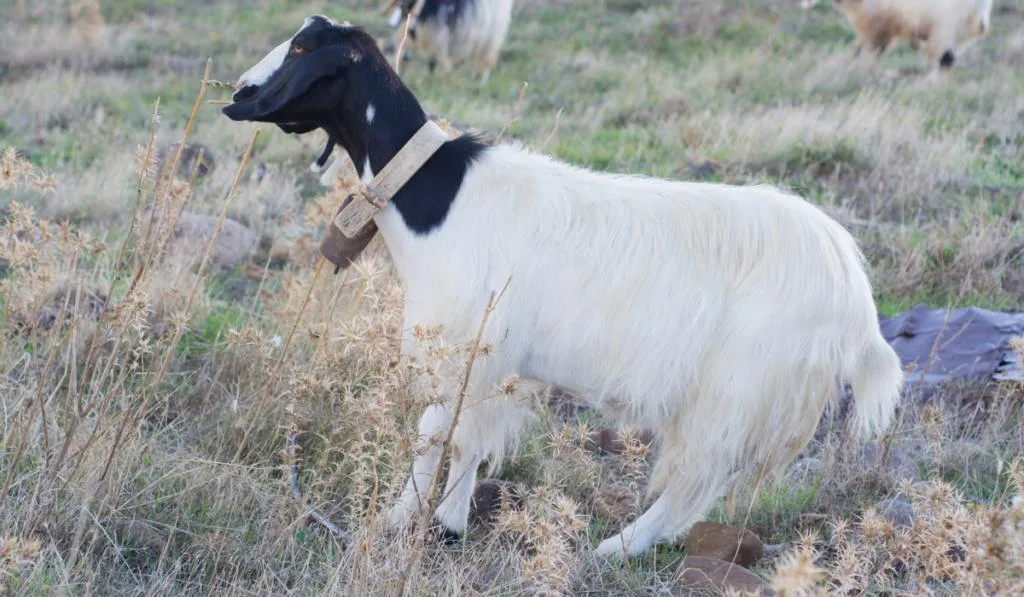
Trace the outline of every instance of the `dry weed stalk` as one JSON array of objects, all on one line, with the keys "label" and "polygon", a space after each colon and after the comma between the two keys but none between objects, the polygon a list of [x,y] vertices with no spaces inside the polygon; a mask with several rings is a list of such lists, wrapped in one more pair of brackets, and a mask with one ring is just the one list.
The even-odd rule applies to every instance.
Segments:
[{"label": "dry weed stalk", "polygon": [[400,68],[405,44],[408,37],[409,30],[413,16],[413,12],[411,10],[405,20],[402,37],[396,47],[394,62],[394,67],[396,74],[400,74]]},{"label": "dry weed stalk", "polygon": [[524,81],[520,87],[519,93],[511,115],[497,135],[495,142],[496,143],[500,142],[505,133],[510,126],[519,120],[522,110],[522,106],[526,91],[528,87],[528,82]]}]

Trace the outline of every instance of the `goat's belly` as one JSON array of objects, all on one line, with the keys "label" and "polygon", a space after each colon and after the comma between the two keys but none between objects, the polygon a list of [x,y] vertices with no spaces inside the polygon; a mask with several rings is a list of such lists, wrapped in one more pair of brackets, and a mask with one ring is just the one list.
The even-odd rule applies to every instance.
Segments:
[{"label": "goat's belly", "polygon": [[681,307],[655,317],[635,317],[623,312],[609,316],[584,308],[559,320],[551,320],[533,328],[528,338],[530,348],[523,353],[519,375],[572,390],[594,407],[623,424],[650,428],[658,426],[666,416],[682,406],[689,392],[688,386],[708,349],[705,339],[713,336],[701,329],[718,317],[716,313],[700,314]]}]

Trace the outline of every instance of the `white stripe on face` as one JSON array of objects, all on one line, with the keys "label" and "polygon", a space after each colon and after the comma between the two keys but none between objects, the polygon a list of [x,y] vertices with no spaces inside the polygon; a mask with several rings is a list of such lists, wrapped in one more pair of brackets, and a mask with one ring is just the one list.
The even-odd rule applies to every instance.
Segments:
[{"label": "white stripe on face", "polygon": [[280,44],[272,50],[258,63],[243,74],[239,79],[236,85],[237,90],[251,85],[259,86],[266,82],[281,66],[287,54],[292,41],[302,31],[311,24],[313,19],[311,17],[306,19],[303,24],[293,36]]}]

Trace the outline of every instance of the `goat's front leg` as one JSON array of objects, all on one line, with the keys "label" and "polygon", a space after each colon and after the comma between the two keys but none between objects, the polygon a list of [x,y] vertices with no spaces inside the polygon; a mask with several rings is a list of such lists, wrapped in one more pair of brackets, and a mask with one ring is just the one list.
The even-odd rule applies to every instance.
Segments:
[{"label": "goat's front leg", "polygon": [[400,497],[388,514],[388,521],[391,528],[397,531],[405,527],[413,516],[421,513],[426,508],[432,482],[439,469],[443,442],[451,423],[451,412],[446,406],[434,404],[427,407],[420,419],[418,426],[418,440],[421,451],[415,456],[412,472]]},{"label": "goat's front leg", "polygon": [[471,437],[457,442],[452,445],[450,464],[447,482],[441,501],[435,514],[443,526],[441,531],[443,539],[447,542],[452,542],[464,535],[468,526],[468,517],[476,482],[477,472],[484,455],[482,450]]}]

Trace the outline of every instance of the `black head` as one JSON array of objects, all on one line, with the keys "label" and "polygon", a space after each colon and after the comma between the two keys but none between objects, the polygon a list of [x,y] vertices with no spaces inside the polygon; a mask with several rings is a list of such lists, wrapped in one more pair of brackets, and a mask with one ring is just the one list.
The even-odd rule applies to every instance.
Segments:
[{"label": "black head", "polygon": [[[389,64],[372,37],[360,28],[334,22],[322,16],[309,17],[292,38],[278,46],[241,77],[232,104],[223,109],[224,114],[236,121],[254,121],[274,123],[287,132],[302,133],[321,128],[328,134],[329,141],[315,168],[321,167],[335,145],[344,149],[364,181],[379,173],[427,120],[426,113]],[[486,147],[473,136],[464,136],[444,144],[393,197],[391,203],[401,213],[409,229],[419,234],[428,233],[442,223],[469,167]]]},{"label": "black head", "polygon": [[223,113],[233,120],[276,123],[285,132],[302,134],[320,127],[335,116],[342,100],[348,94],[353,83],[351,72],[368,63],[385,63],[372,37],[359,28],[333,21],[323,16],[316,15],[306,19],[301,28],[288,40],[280,44],[240,77],[232,104],[223,108]]}]

